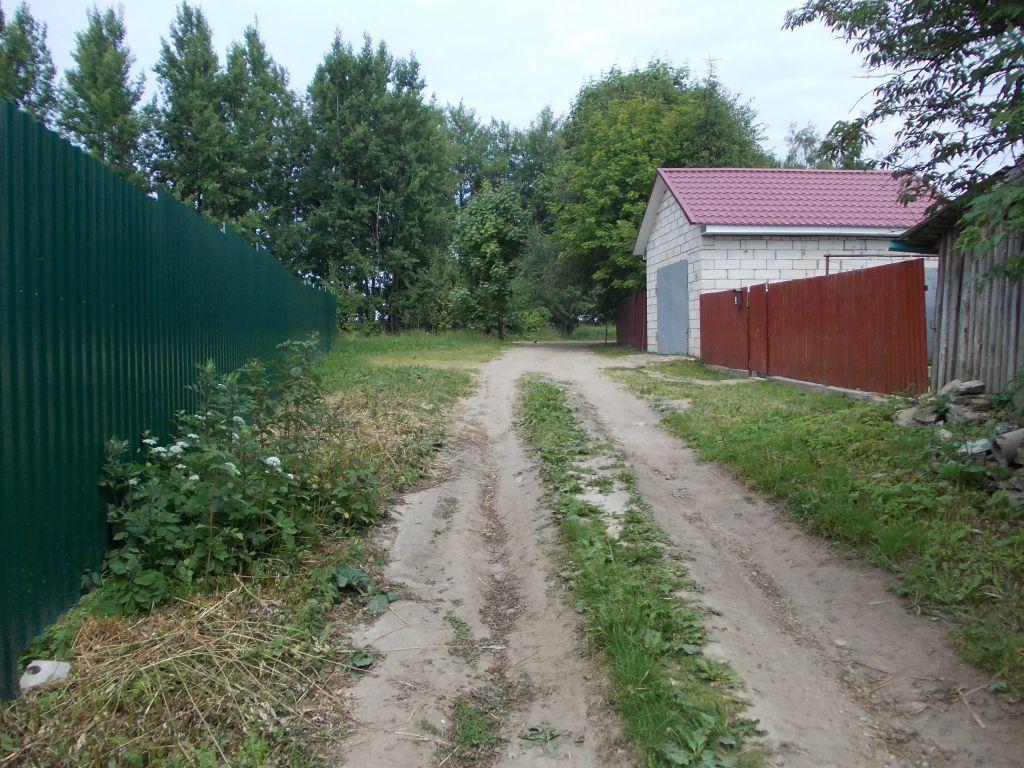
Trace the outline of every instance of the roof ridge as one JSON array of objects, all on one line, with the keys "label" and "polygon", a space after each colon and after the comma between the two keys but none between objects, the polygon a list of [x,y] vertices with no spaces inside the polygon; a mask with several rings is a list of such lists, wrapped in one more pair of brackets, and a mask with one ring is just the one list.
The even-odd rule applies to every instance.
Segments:
[{"label": "roof ridge", "polygon": [[801,168],[748,167],[658,167],[657,172],[684,172],[688,173],[701,172],[742,172],[763,173],[767,172],[778,173],[803,173],[824,174],[828,173],[849,174],[879,174],[894,177],[894,172],[878,169],[835,169]]}]

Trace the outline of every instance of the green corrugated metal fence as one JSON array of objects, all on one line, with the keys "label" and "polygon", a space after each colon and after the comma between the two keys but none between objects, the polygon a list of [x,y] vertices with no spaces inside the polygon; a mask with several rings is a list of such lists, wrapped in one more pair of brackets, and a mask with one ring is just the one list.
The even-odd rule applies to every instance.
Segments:
[{"label": "green corrugated metal fence", "polygon": [[133,437],[146,428],[164,432],[174,411],[190,406],[185,386],[193,380],[195,364],[212,358],[221,370],[233,369],[252,357],[271,358],[278,343],[317,331],[328,346],[334,329],[334,296],[295,279],[269,252],[254,249],[235,233],[223,232],[171,197],[153,199],[4,102],[0,101],[0,530],[0,693],[10,694],[16,685],[16,654],[32,636],[78,598],[81,574],[97,566],[108,544],[104,508],[96,485],[105,441],[113,435]]}]

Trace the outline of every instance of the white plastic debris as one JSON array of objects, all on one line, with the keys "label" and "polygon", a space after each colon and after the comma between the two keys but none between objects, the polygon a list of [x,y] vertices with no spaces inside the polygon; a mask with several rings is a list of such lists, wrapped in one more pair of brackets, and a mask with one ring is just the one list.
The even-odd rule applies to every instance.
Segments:
[{"label": "white plastic debris", "polygon": [[42,660],[34,660],[28,666],[19,681],[20,690],[25,690],[66,678],[70,671],[70,663],[64,661]]},{"label": "white plastic debris", "polygon": [[992,446],[991,441],[985,438],[981,438],[973,441],[966,441],[958,450],[959,453],[968,455],[981,454],[990,450]]}]

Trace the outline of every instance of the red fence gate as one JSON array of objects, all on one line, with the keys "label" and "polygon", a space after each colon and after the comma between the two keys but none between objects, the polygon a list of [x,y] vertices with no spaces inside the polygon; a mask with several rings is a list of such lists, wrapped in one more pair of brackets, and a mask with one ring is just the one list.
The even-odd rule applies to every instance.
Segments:
[{"label": "red fence gate", "polygon": [[879,267],[701,295],[701,356],[705,362],[753,372],[875,392],[920,391],[927,390],[927,365],[923,260],[912,260]]},{"label": "red fence gate", "polygon": [[647,350],[647,293],[645,289],[627,297],[620,302],[616,310],[616,342],[621,345],[628,345],[643,351]]}]

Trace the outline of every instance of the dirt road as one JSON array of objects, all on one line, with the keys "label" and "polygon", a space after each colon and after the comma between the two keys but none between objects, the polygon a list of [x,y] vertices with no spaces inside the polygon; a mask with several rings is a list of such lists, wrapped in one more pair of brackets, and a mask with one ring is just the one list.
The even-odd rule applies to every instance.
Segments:
[{"label": "dirt road", "polygon": [[408,497],[381,534],[392,556],[387,576],[404,587],[392,610],[352,639],[384,654],[373,670],[349,691],[357,724],[340,757],[348,767],[454,765],[450,716],[457,704],[476,712],[503,711],[493,723],[505,741],[495,765],[530,766],[550,760],[577,766],[629,766],[631,757],[613,712],[605,705],[603,672],[583,654],[578,616],[559,588],[556,530],[541,502],[543,490],[512,426],[516,380],[529,371],[567,382],[584,418],[621,448],[658,523],[704,590],[713,642],[707,653],[730,663],[745,684],[751,716],[760,719],[775,765],[792,767],[959,766],[1024,766],[1024,720],[984,689],[987,679],[955,657],[941,625],[910,613],[888,589],[889,577],[855,564],[786,521],[779,512],[714,465],[700,464],[685,445],[659,428],[660,413],[602,374],[601,367],[638,364],[642,357],[609,360],[593,354],[584,345],[536,344],[518,347],[482,369],[479,392],[459,406],[436,486]]}]

